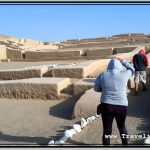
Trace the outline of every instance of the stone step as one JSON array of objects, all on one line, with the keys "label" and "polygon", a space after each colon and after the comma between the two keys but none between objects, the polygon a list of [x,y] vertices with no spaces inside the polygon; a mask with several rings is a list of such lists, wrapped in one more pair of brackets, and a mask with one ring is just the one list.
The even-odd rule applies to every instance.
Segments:
[{"label": "stone step", "polygon": [[59,99],[61,98],[60,93],[61,95],[60,91],[67,87],[70,83],[70,79],[68,78],[30,78],[28,79],[14,80],[0,81],[0,98],[7,98],[14,99],[12,98],[19,99],[42,99],[46,100],[46,99],[50,100]]}]

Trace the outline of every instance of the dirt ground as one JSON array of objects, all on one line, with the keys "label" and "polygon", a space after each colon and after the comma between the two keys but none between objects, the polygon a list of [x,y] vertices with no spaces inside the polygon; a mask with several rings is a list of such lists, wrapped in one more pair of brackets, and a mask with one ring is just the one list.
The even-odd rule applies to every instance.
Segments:
[{"label": "dirt ground", "polygon": [[27,100],[5,99],[0,99],[0,111],[1,109],[0,118],[0,144],[32,144],[40,145],[44,144],[44,145],[48,143],[50,139],[59,139],[60,136],[62,136],[63,132],[66,128],[70,126],[78,120],[71,120],[71,116],[73,108],[75,103],[74,101],[69,99],[64,101],[55,101],[33,100]]}]

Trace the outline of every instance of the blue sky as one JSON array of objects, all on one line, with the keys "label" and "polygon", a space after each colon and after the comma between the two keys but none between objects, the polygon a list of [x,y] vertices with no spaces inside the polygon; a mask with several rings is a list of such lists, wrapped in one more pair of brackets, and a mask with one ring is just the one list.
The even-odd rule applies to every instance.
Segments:
[{"label": "blue sky", "polygon": [[149,20],[150,12],[150,5],[0,5],[0,34],[12,35],[13,36],[25,38],[29,38],[37,40],[46,41],[61,41],[69,39],[76,39],[97,37],[110,36],[116,34],[133,32],[131,33],[150,33],[150,18]]}]

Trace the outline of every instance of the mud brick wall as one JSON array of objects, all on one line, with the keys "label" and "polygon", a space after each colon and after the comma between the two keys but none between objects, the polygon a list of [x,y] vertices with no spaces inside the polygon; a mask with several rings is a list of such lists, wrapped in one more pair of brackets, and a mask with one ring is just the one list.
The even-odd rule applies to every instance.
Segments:
[{"label": "mud brick wall", "polygon": [[80,78],[84,77],[84,68],[81,67],[77,68],[64,67],[62,68],[54,68],[51,70],[52,74],[52,77],[63,77],[76,78]]},{"label": "mud brick wall", "polygon": [[38,77],[42,77],[42,75],[46,73],[48,70],[48,68],[46,67],[41,67],[43,68],[24,69],[14,69],[4,70],[0,70],[0,80],[13,80],[22,79],[31,78]]},{"label": "mud brick wall", "polygon": [[101,42],[109,40],[105,37],[100,37],[102,38],[94,38],[82,39],[81,38],[80,43],[84,43],[97,42]]},{"label": "mud brick wall", "polygon": [[95,78],[84,78],[80,80],[73,85],[73,94],[76,95],[82,94],[87,90],[93,88],[95,82]]},{"label": "mud brick wall", "polygon": [[71,44],[79,44],[81,42],[77,39],[73,39],[75,40],[68,40],[64,41],[64,43]]},{"label": "mud brick wall", "polygon": [[110,49],[99,49],[91,50],[87,50],[87,56],[105,56],[112,55],[112,48],[108,48]]},{"label": "mud brick wall", "polygon": [[7,81],[0,81],[0,98],[7,98],[14,99],[12,98],[19,99],[41,99],[45,100],[47,99],[52,100],[59,99],[60,97],[60,90],[61,90],[66,87],[67,87],[70,82],[70,79],[66,78],[61,79],[59,78],[55,79],[57,78],[34,78],[30,79],[15,80]]},{"label": "mud brick wall", "polygon": [[25,52],[25,59],[36,59],[43,58],[58,57],[80,57],[82,52],[83,51],[68,51],[60,52],[62,51],[48,52],[40,52],[29,51]]},{"label": "mud brick wall", "polygon": [[22,54],[23,55],[21,51],[19,50],[14,50],[6,48],[8,49],[6,49],[7,53],[7,58],[10,59],[22,59],[23,58]]},{"label": "mud brick wall", "polygon": [[113,48],[113,54],[122,53],[126,53],[130,52],[136,48],[137,47],[115,47],[117,48]]},{"label": "mud brick wall", "polygon": [[3,59],[7,59],[6,48],[6,46],[4,45],[0,45],[0,60]]}]

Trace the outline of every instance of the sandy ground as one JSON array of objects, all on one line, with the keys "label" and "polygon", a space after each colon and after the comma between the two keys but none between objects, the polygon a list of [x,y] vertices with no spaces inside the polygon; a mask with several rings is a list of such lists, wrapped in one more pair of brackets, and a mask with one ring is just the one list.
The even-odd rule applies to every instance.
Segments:
[{"label": "sandy ground", "polygon": [[5,99],[0,99],[0,111],[1,109],[0,118],[0,144],[7,144],[5,145],[14,144],[34,144],[39,145],[46,144],[48,143],[50,139],[59,139],[65,129],[70,126],[77,121],[76,119],[72,120],[71,121],[71,116],[75,101],[74,101],[70,99],[63,101],[55,101],[33,100],[25,100]]}]

